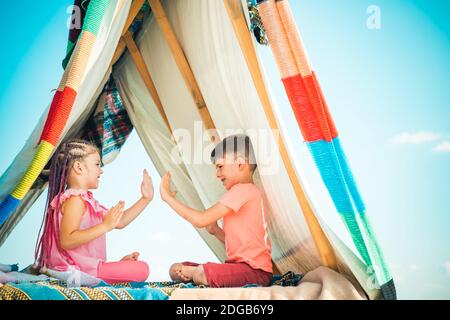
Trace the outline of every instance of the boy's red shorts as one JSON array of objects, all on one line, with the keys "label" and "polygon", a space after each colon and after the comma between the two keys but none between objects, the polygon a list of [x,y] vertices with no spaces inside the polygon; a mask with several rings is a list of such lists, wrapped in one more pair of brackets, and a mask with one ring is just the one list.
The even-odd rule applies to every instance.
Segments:
[{"label": "boy's red shorts", "polygon": [[[226,262],[222,264],[207,262],[209,263],[202,264],[209,286],[217,288],[224,287],[241,287],[246,285],[255,284],[263,286],[269,286],[271,283],[273,274],[259,269],[254,269],[245,263],[240,263]],[[199,263],[187,262],[181,263],[186,266],[199,266]]]}]

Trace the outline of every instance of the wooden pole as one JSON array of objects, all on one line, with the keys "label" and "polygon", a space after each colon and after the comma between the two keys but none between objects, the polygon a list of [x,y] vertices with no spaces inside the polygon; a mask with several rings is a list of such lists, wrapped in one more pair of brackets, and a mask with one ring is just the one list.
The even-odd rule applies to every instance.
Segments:
[{"label": "wooden pole", "polygon": [[[241,0],[224,0],[224,3],[240,46],[260,99],[269,124],[272,130],[280,131],[270,100],[258,62],[256,51],[243,13],[241,9]],[[333,249],[329,241],[323,231],[314,213],[301,185],[287,150],[283,137],[281,135],[278,141],[278,148],[292,185],[317,249],[323,265],[324,265],[337,271],[337,260]]]},{"label": "wooden pole", "polygon": [[142,79],[152,98],[155,103],[160,114],[171,134],[172,134],[172,130],[157,91],[153,81],[143,58],[141,53],[134,40],[130,31],[127,31],[123,37],[124,42],[131,56]]},{"label": "wooden pole", "polygon": [[206,129],[209,130],[211,139],[214,142],[215,137],[218,137],[216,128],[210,114],[192,70],[182,49],[170,24],[165,14],[165,12],[159,0],[148,0],[155,18],[160,28],[166,39],[178,67],[184,79],[187,86],[191,93],[198,110]]},{"label": "wooden pole", "polygon": [[[140,11],[145,1],[146,0],[134,0],[130,8],[128,16],[124,27],[121,36],[123,37],[128,31],[131,25],[136,17]],[[115,64],[120,57],[124,51],[126,47],[124,40],[121,38],[119,42],[113,57],[111,64],[111,66]]]},{"label": "wooden pole", "polygon": [[145,0],[134,0],[130,8],[129,14],[122,33],[122,36],[124,36],[127,31],[128,31],[134,20],[140,11],[145,2]]},{"label": "wooden pole", "polygon": [[114,54],[113,58],[111,62],[111,66],[113,66],[119,59],[123,53],[126,48],[125,42],[124,41],[122,37],[119,41],[118,45]]}]

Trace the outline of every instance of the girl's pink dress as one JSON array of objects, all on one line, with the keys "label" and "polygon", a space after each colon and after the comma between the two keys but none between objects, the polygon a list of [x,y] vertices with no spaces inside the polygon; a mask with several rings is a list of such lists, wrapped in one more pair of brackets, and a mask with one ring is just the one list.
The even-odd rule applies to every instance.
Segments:
[{"label": "girl's pink dress", "polygon": [[[74,249],[65,250],[59,249],[56,243],[46,243],[51,246],[51,254],[46,267],[59,271],[66,271],[76,269],[111,283],[123,281],[145,281],[149,273],[148,265],[144,262],[140,261],[123,261],[106,263],[106,237],[105,234],[93,240]],[[72,196],[78,196],[82,198],[86,205],[86,211],[81,220],[80,225],[80,230],[91,228],[103,222],[103,216],[107,213],[108,209],[101,205],[98,201],[93,198],[93,194],[89,191],[78,189],[67,189],[64,193],[60,195],[59,201],[61,205],[66,200]],[[50,204],[53,208],[57,207],[58,196],[56,196]],[[60,205],[60,209],[58,213],[58,223],[61,225],[62,214]]]}]

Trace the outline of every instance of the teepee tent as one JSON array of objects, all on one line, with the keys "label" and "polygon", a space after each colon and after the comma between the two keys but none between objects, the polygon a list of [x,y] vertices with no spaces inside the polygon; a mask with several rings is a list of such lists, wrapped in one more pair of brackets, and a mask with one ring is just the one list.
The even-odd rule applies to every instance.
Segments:
[{"label": "teepee tent", "polygon": [[[291,271],[305,273],[320,266],[325,266],[338,271],[364,290],[370,298],[395,299],[395,288],[367,218],[366,210],[353,178],[338,138],[337,130],[306,54],[287,0],[278,1],[204,0],[83,0],[82,29],[71,31],[63,77],[52,101],[22,149],[0,179],[0,246],[47,186],[46,172],[48,160],[60,142],[72,137],[99,138],[104,163],[111,162],[133,126],[159,174],[170,171],[179,198],[193,208],[201,210],[212,206],[224,192],[223,186],[215,178],[214,165],[195,157],[197,150],[211,150],[214,142],[228,135],[229,129],[247,133],[255,146],[258,168],[255,181],[264,192],[265,207],[273,250],[272,255],[274,266],[281,272]],[[268,40],[279,67],[281,77],[304,138],[339,214],[346,224],[361,258],[345,245],[321,217],[312,200],[298,161],[294,158],[290,140],[280,118],[258,55],[253,34],[261,44]],[[223,244],[203,230],[197,231],[221,262],[226,258]],[[186,148],[183,142],[190,139],[192,143]],[[261,150],[271,151],[268,158]],[[111,142],[111,131],[117,135]]]}]

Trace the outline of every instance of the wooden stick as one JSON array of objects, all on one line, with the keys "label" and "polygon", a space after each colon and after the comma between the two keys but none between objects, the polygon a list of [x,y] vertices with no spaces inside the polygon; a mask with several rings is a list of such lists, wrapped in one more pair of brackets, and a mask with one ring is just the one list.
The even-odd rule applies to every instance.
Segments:
[{"label": "wooden stick", "polygon": [[172,130],[167,117],[155,86],[147,67],[141,53],[134,40],[130,31],[127,31],[123,37],[124,42],[134,62],[139,73],[155,103],[159,112],[171,134],[172,134]]},{"label": "wooden stick", "polygon": [[119,59],[123,53],[126,48],[125,42],[124,41],[122,37],[119,41],[118,45],[114,54],[113,58],[111,62],[111,66],[113,66]]},{"label": "wooden stick", "polygon": [[205,102],[197,82],[190,66],[184,53],[168,20],[165,14],[165,12],[159,0],[148,0],[155,18],[166,39],[178,67],[184,79],[186,84],[190,91],[206,129],[209,130],[210,136],[213,143],[215,137],[218,137],[215,126]]},{"label": "wooden stick", "polygon": [[[238,0],[224,0],[224,3],[240,46],[260,99],[269,124],[272,130],[280,131],[269,97],[259,65],[257,56],[253,42],[245,18],[241,9],[241,2]],[[337,260],[333,249],[328,239],[322,229],[313,211],[301,185],[287,150],[283,137],[280,135],[278,142],[279,151],[293,187],[297,198],[314,241],[323,265],[324,265],[337,271]]]},{"label": "wooden stick", "polygon": [[122,33],[122,36],[124,36],[129,29],[134,20],[140,11],[142,7],[144,4],[145,0],[134,0],[130,8],[129,14]]},{"label": "wooden stick", "polygon": [[[128,16],[122,32],[122,37],[127,33],[131,25],[136,17],[140,11],[145,1],[146,0],[134,0],[130,8]],[[112,60],[111,65],[112,66],[116,63],[123,53],[126,47],[124,40],[121,38],[119,42],[115,52]]]}]

